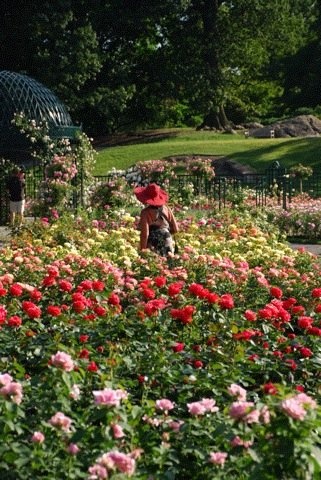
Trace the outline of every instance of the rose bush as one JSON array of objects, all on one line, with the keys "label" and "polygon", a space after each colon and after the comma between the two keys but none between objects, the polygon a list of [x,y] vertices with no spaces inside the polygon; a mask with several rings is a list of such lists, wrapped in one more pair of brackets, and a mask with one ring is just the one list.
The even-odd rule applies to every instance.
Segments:
[{"label": "rose bush", "polygon": [[282,209],[281,206],[274,205],[269,207],[267,211],[268,218],[273,222],[277,224],[280,230],[289,237],[294,237],[308,241],[315,242],[319,242],[321,237],[321,203],[319,199],[310,198],[306,193],[293,198],[287,210]]},{"label": "rose bush", "polygon": [[305,251],[293,251],[263,215],[237,211],[214,212],[210,208],[195,215],[178,211],[180,254],[166,260],[149,251],[139,254],[135,212],[115,211],[96,220],[82,212],[57,218],[44,218],[29,225],[0,252],[0,334],[1,346],[0,369],[0,477],[9,480],[42,478],[97,479],[130,477],[140,479],[172,478],[183,479],[317,479],[320,475],[320,380],[321,292],[319,259]]}]

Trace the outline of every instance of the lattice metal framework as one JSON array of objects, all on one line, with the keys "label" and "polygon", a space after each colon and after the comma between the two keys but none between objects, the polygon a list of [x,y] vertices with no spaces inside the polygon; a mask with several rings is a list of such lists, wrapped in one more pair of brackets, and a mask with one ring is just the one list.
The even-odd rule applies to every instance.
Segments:
[{"label": "lattice metal framework", "polygon": [[10,125],[14,112],[24,112],[28,117],[36,120],[37,122],[42,121],[47,121],[50,126],[72,126],[72,121],[70,116],[65,107],[53,92],[35,80],[25,75],[7,71],[0,71],[0,129],[4,128]]},{"label": "lattice metal framework", "polygon": [[24,140],[11,123],[15,113],[22,112],[29,118],[36,120],[36,122],[44,121],[48,122],[50,135],[54,137],[61,137],[74,138],[76,131],[80,131],[80,127],[73,126],[71,118],[65,106],[51,90],[32,78],[15,72],[5,71],[0,71],[0,154],[8,154],[16,152],[22,152],[26,144]]}]

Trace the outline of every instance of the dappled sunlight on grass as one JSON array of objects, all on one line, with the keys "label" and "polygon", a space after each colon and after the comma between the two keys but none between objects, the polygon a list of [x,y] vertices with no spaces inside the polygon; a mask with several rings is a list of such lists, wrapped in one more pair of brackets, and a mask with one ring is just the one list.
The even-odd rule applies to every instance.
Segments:
[{"label": "dappled sunlight on grass", "polygon": [[95,174],[105,174],[113,168],[120,169],[125,169],[139,161],[164,158],[173,155],[219,155],[228,156],[232,159],[242,164],[247,164],[255,168],[261,174],[274,160],[278,160],[284,167],[288,168],[299,163],[316,167],[319,161],[319,152],[321,145],[321,138],[317,137],[301,138],[264,139],[260,138],[244,138],[241,133],[235,135],[219,134],[212,132],[199,132],[184,129],[180,135],[176,129],[174,137],[168,135],[139,143],[120,146],[110,146],[100,150],[97,157]]}]

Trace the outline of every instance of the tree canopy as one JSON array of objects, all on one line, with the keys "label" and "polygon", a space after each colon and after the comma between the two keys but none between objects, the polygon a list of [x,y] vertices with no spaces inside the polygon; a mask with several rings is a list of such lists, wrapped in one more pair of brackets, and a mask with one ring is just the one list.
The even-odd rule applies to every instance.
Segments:
[{"label": "tree canopy", "polygon": [[272,117],[302,107],[317,107],[320,103],[320,60],[321,2],[313,0],[226,0],[95,0],[67,0],[26,2],[22,0],[2,1],[0,3],[3,12],[0,22],[0,50],[1,68],[27,74],[51,88],[67,106],[75,122],[82,123],[87,132],[97,134],[138,127],[197,125],[210,123],[217,127],[226,125],[228,119],[234,122]]}]

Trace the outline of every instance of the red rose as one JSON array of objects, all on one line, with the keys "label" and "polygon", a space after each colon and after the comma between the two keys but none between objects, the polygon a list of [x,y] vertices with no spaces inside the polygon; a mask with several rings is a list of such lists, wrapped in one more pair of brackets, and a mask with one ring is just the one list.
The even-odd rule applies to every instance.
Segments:
[{"label": "red rose", "polygon": [[70,292],[73,288],[72,284],[69,281],[65,280],[60,280],[58,285],[61,290],[66,292]]},{"label": "red rose", "polygon": [[81,291],[79,292],[85,291],[89,291],[93,289],[93,285],[91,280],[85,280],[81,282],[77,288],[77,291]]},{"label": "red rose", "polygon": [[259,356],[257,354],[253,354],[249,356],[248,359],[250,361],[254,362],[259,359]]},{"label": "red rose", "polygon": [[290,333],[287,335],[289,339],[293,339],[296,338],[296,334],[292,333]]},{"label": "red rose", "polygon": [[295,306],[294,305],[291,311],[292,314],[295,315],[304,315],[305,311],[305,308],[303,306],[299,305]]},{"label": "red rose", "polygon": [[292,298],[287,299],[282,301],[282,304],[283,308],[287,310],[294,306],[297,302],[297,300],[296,299],[291,297]]},{"label": "red rose", "polygon": [[283,353],[281,351],[277,350],[273,352],[273,356],[280,358],[283,358]]},{"label": "red rose", "polygon": [[105,287],[105,286],[104,282],[100,281],[101,280],[97,280],[92,282],[92,287],[94,291],[103,291]]},{"label": "red rose", "polygon": [[245,330],[243,331],[232,335],[235,340],[246,340],[244,341],[250,340],[254,335],[255,337],[256,333],[254,330]]},{"label": "red rose", "polygon": [[138,375],[138,376],[137,378],[139,383],[141,384],[146,382],[147,381],[147,377],[143,375]]},{"label": "red rose", "polygon": [[12,296],[16,296],[17,297],[21,296],[23,292],[23,288],[19,285],[18,284],[14,284],[10,287],[9,291]]},{"label": "red rose", "polygon": [[162,287],[166,284],[167,280],[166,277],[160,276],[156,277],[155,276],[154,281],[155,285],[160,288],[161,287]]},{"label": "red rose", "polygon": [[201,297],[204,289],[204,287],[200,284],[193,283],[188,287],[188,291],[192,294],[196,296]]},{"label": "red rose", "polygon": [[172,350],[176,353],[180,352],[184,350],[185,344],[180,342],[177,342],[176,344],[172,346]]},{"label": "red rose", "polygon": [[44,278],[42,282],[43,286],[48,287],[48,286],[52,286],[56,284],[56,280],[55,277],[51,276],[48,276],[44,277]]},{"label": "red rose", "polygon": [[295,389],[300,392],[304,392],[305,391],[305,387],[301,385],[297,385],[296,387],[295,385]]},{"label": "red rose", "polygon": [[47,308],[47,313],[55,317],[59,316],[61,314],[61,310],[58,306],[50,305]]},{"label": "red rose", "polygon": [[321,298],[321,288],[314,288],[311,293],[312,297],[315,298]]},{"label": "red rose", "polygon": [[40,301],[42,297],[42,293],[39,290],[35,289],[30,293],[30,298],[35,301]]},{"label": "red rose", "polygon": [[272,383],[270,382],[264,385],[263,386],[263,390],[265,394],[274,395],[276,395],[278,392],[278,388]]},{"label": "red rose", "polygon": [[171,284],[170,284],[167,291],[168,295],[172,297],[178,295],[181,291],[183,287],[183,282],[176,282]]},{"label": "red rose", "polygon": [[163,309],[166,305],[165,300],[161,299],[154,299],[147,302],[144,308],[144,312],[149,316],[160,313],[159,312],[159,310]]},{"label": "red rose", "polygon": [[244,315],[246,319],[246,320],[251,321],[251,322],[256,321],[257,317],[257,315],[254,311],[250,310],[246,310],[244,314]]},{"label": "red rose", "polygon": [[306,347],[302,347],[300,350],[301,355],[305,358],[310,358],[313,354],[313,353],[310,349]]},{"label": "red rose", "polygon": [[93,361],[92,361],[88,364],[87,369],[88,371],[92,372],[96,372],[98,371],[98,367],[96,363]]},{"label": "red rose", "polygon": [[47,270],[48,275],[51,277],[58,277],[59,275],[59,269],[55,266],[49,266]]},{"label": "red rose", "polygon": [[315,312],[317,313],[321,313],[321,304],[317,304],[314,309]]},{"label": "red rose", "polygon": [[193,364],[194,368],[200,369],[201,368],[204,366],[203,362],[200,360],[193,360]]},{"label": "red rose", "polygon": [[115,292],[111,293],[108,299],[108,303],[115,306],[120,304],[120,300],[119,296],[115,293],[113,293]]},{"label": "red rose", "polygon": [[89,350],[85,349],[82,349],[79,354],[79,358],[88,359],[90,354]]},{"label": "red rose", "polygon": [[27,314],[29,318],[33,319],[34,318],[40,318],[41,314],[41,309],[37,306],[35,305],[27,309],[26,314]]},{"label": "red rose", "polygon": [[321,336],[321,328],[315,327],[311,327],[307,329],[307,333],[310,335],[317,336]]},{"label": "red rose", "polygon": [[233,298],[231,294],[223,294],[220,298],[218,303],[221,309],[230,309],[234,308],[234,302]]},{"label": "red rose", "polygon": [[297,326],[298,324],[299,328],[306,329],[311,327],[313,322],[313,319],[310,317],[304,316],[300,316],[297,321]]},{"label": "red rose", "polygon": [[206,296],[206,300],[210,303],[218,303],[220,297],[219,296],[219,295],[213,292],[208,292],[208,294]]},{"label": "red rose", "polygon": [[259,310],[258,313],[259,318],[266,319],[271,319],[273,316],[273,312],[270,308],[266,307]]},{"label": "red rose", "polygon": [[292,371],[293,369],[293,371],[297,369],[297,365],[295,361],[292,359],[286,359],[285,361],[291,369]]},{"label": "red rose", "polygon": [[18,316],[14,315],[8,319],[7,324],[11,327],[20,327],[22,323],[22,319]]},{"label": "red rose", "polygon": [[81,301],[76,301],[74,302],[73,303],[73,308],[75,311],[75,312],[79,313],[86,309],[86,304]]},{"label": "red rose", "polygon": [[86,343],[89,339],[89,335],[80,335],[79,338],[80,343]]},{"label": "red rose", "polygon": [[155,298],[156,294],[154,290],[150,288],[146,288],[142,290],[142,295],[143,295],[145,299],[150,300]]},{"label": "red rose", "polygon": [[101,306],[96,306],[94,309],[94,311],[97,315],[101,317],[106,315],[107,310],[103,307]]},{"label": "red rose", "polygon": [[181,309],[173,309],[170,311],[171,317],[179,320],[183,323],[186,324],[191,323],[193,319],[192,316],[196,309],[194,306],[190,305],[186,306]]},{"label": "red rose", "polygon": [[270,289],[270,295],[278,299],[279,299],[283,296],[283,292],[282,291],[279,287],[273,286]]}]

